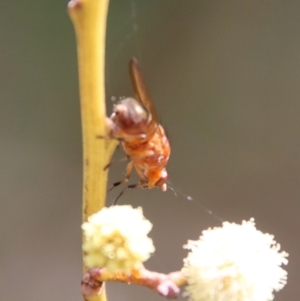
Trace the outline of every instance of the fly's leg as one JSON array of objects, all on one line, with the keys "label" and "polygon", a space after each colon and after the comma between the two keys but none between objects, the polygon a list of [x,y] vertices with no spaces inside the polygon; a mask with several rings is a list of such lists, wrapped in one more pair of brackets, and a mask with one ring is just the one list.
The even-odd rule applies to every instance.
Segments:
[{"label": "fly's leg", "polygon": [[[104,171],[110,167],[116,160],[114,160],[110,161],[107,165],[105,165],[103,169]],[[96,135],[96,139],[108,139],[108,136],[106,136]],[[121,139],[113,137],[110,137],[110,139],[118,140],[120,142],[121,140]],[[120,143],[119,143],[116,148],[117,149],[119,148],[120,144]],[[128,158],[123,158],[122,161],[126,161],[124,160]]]},{"label": "fly's leg", "polygon": [[133,163],[131,160],[127,165],[124,179],[120,181],[113,183],[113,185],[107,190],[110,191],[115,187],[127,182],[130,178],[133,167]]},{"label": "fly's leg", "polygon": [[96,139],[111,139],[120,141],[123,139],[119,138],[112,136],[107,135],[107,136],[100,135],[96,135]]},{"label": "fly's leg", "polygon": [[136,164],[135,168],[136,172],[137,172],[138,176],[140,179],[140,183],[146,183],[147,181],[147,179],[144,174],[142,170],[143,169],[140,169]]},{"label": "fly's leg", "polygon": [[127,189],[133,189],[141,187],[142,188],[146,188],[148,187],[147,183],[141,182],[140,183],[134,184],[129,185],[123,189],[120,193],[115,199],[113,203],[113,205],[116,205],[117,201],[124,193]]},{"label": "fly's leg", "polygon": [[[116,198],[113,203],[113,205],[116,205],[117,200],[122,196],[127,189],[132,189],[140,187],[145,188],[147,188],[148,187],[147,180],[142,170],[136,165],[135,164],[135,168],[138,175],[140,179],[140,182],[136,184],[133,184],[129,185],[123,189],[120,193]],[[132,167],[131,166],[130,172],[132,171]],[[129,178],[129,176],[127,180],[128,182]],[[127,171],[126,169],[126,173],[127,175]],[[123,181],[122,183],[124,183]],[[132,165],[133,167],[133,164]],[[127,167],[128,169],[128,166]]]},{"label": "fly's leg", "polygon": [[127,188],[128,189],[143,188],[148,188],[148,184],[144,182],[140,182],[140,183],[128,185]]}]

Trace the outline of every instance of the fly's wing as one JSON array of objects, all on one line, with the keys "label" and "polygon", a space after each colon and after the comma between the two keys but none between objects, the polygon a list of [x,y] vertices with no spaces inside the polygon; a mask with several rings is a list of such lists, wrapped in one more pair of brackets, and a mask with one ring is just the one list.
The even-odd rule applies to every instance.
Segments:
[{"label": "fly's wing", "polygon": [[136,58],[132,58],[130,61],[130,74],[133,87],[136,99],[144,106],[151,115],[152,117],[151,122],[155,122],[155,123],[159,124],[158,118],[149,93],[143,77],[139,67],[139,64]]}]

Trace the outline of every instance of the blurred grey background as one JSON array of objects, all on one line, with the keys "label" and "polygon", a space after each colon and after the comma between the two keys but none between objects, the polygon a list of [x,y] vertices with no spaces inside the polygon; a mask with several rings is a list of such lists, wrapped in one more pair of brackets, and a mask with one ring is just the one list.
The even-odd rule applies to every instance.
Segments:
[{"label": "blurred grey background", "polygon": [[[151,0],[112,0],[109,9],[106,68],[107,111],[110,115],[114,103],[110,98],[133,95],[128,73],[128,61],[133,55],[139,59],[158,113],[169,134],[172,146],[172,153],[168,169],[174,188],[183,192],[176,195],[171,191],[164,193],[158,190],[137,190],[128,192],[121,198],[120,203],[143,207],[145,216],[155,224],[151,234],[158,252],[145,264],[151,269],[168,272],[179,269],[186,254],[182,247],[188,239],[196,239],[206,227],[221,225],[221,220],[237,222],[254,217],[260,230],[274,234],[275,238],[290,255],[288,268],[289,282],[274,300],[299,300],[299,272],[300,154],[299,121],[300,105],[300,1],[277,1]],[[2,1],[0,13],[0,103],[1,166],[0,173],[0,300],[44,300],[82,300],[79,290],[81,275],[81,235],[82,153],[75,39],[73,29],[66,11],[67,1],[17,1]],[[108,284],[109,300],[163,300],[150,290],[119,284]],[[122,179],[126,163],[111,166],[109,183]],[[120,190],[116,189],[108,195],[109,205]],[[184,195],[191,195],[195,201],[189,202]],[[121,149],[114,156],[123,157]]]}]

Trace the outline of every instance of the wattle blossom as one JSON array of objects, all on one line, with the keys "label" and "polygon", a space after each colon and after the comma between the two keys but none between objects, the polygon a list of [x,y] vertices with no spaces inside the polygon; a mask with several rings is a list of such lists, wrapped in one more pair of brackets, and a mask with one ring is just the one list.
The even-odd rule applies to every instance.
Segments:
[{"label": "wattle blossom", "polygon": [[141,208],[134,209],[130,206],[113,206],[108,208],[104,208],[97,213],[89,217],[87,222],[83,223],[82,227],[85,240],[82,248],[85,253],[84,260],[85,264],[88,268],[97,267],[104,267],[113,272],[118,271],[129,273],[133,269],[138,269],[142,262],[146,261],[155,250],[151,239],[147,236],[152,227],[151,223],[145,219]]},{"label": "wattle blossom", "polygon": [[188,280],[188,284],[186,287],[185,295],[189,296],[189,301],[268,301],[274,298],[273,292],[281,290],[287,282],[287,272],[280,266],[287,263],[287,252],[280,251],[280,245],[275,242],[273,235],[263,233],[256,229],[253,218],[249,221],[243,221],[241,225],[239,224],[224,222],[222,227],[218,227],[204,231],[198,241],[190,241],[184,247],[190,251],[186,259],[184,259],[184,267],[182,270]]}]

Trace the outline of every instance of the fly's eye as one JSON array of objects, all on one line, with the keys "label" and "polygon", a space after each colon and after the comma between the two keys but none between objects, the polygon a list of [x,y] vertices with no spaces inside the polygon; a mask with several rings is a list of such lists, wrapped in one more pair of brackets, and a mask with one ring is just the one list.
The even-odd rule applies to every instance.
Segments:
[{"label": "fly's eye", "polygon": [[166,186],[164,185],[168,180],[168,175],[166,170],[163,170],[161,176],[161,177],[155,184],[155,186],[164,186],[162,187]]}]

